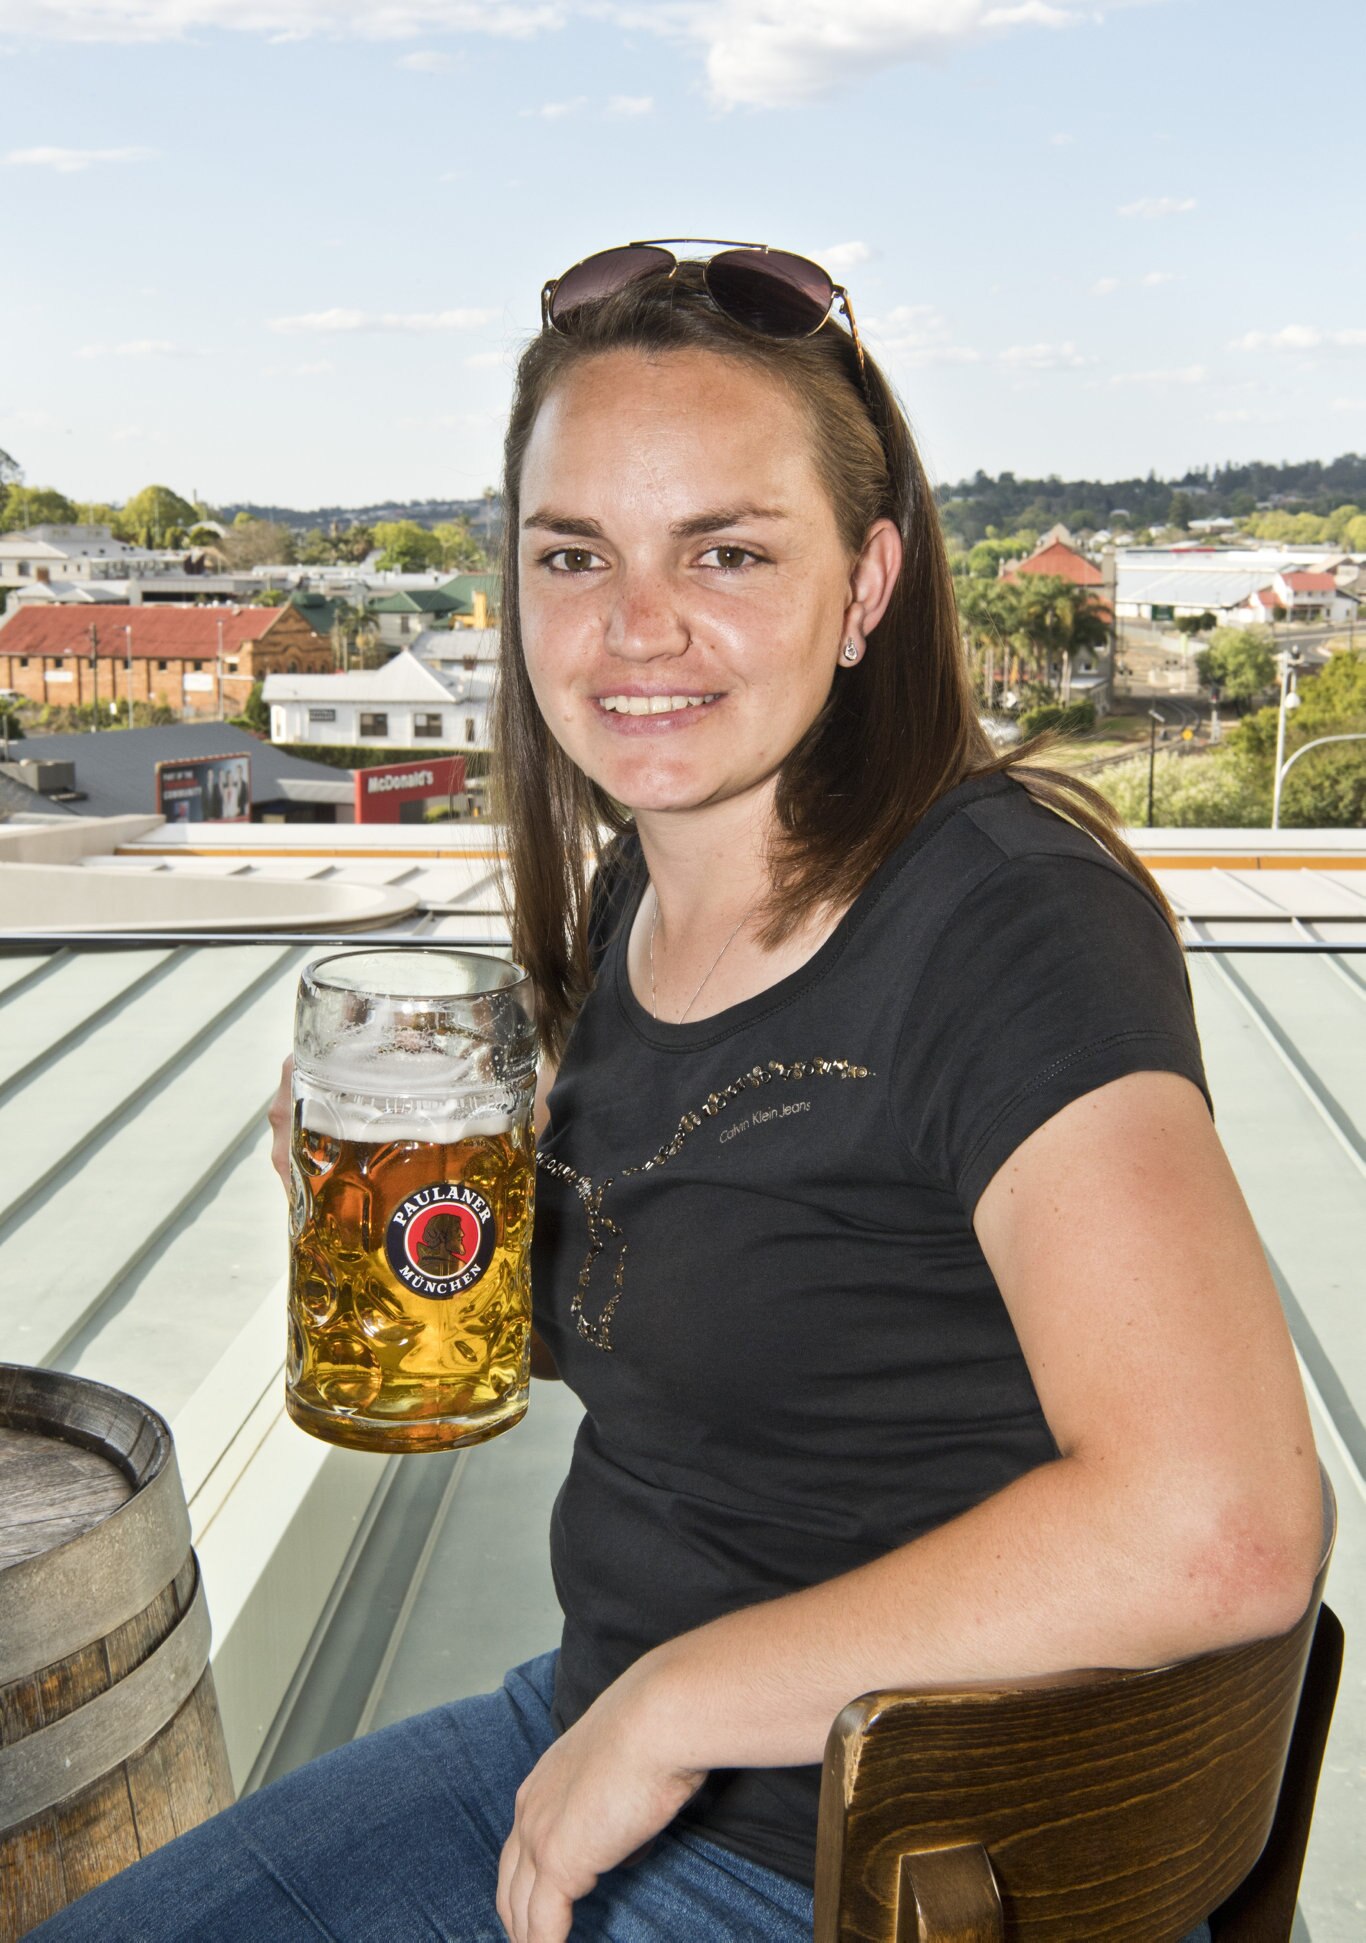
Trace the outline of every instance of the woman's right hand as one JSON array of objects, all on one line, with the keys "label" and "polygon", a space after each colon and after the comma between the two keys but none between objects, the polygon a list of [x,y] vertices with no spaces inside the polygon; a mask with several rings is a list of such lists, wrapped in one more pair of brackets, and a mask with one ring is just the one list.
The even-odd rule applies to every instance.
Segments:
[{"label": "woman's right hand", "polygon": [[291,1184],[290,1169],[290,1142],[292,1123],[292,1077],[293,1063],[291,1054],[283,1061],[280,1086],[268,1110],[268,1117],[273,1133],[271,1157],[273,1164],[288,1193]]}]

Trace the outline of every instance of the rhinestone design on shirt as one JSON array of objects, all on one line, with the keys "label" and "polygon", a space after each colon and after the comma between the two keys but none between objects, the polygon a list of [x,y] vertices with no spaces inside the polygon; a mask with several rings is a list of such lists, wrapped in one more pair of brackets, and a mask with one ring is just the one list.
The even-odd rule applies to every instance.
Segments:
[{"label": "rhinestone design on shirt", "polygon": [[[618,1223],[605,1211],[603,1203],[617,1178],[624,1179],[663,1167],[680,1152],[689,1137],[746,1093],[769,1085],[821,1078],[860,1080],[870,1077],[869,1068],[841,1059],[820,1057],[790,1062],[771,1061],[753,1067],[725,1087],[708,1095],[698,1110],[683,1113],[671,1138],[646,1160],[622,1168],[619,1177],[608,1177],[599,1185],[551,1155],[538,1153],[538,1166],[548,1174],[571,1185],[585,1209],[590,1243],[571,1303],[571,1314],[580,1337],[600,1350],[611,1352],[611,1323],[624,1291],[628,1243]],[[586,1315],[584,1308],[593,1267],[609,1240],[616,1245],[611,1294],[595,1321]]]}]

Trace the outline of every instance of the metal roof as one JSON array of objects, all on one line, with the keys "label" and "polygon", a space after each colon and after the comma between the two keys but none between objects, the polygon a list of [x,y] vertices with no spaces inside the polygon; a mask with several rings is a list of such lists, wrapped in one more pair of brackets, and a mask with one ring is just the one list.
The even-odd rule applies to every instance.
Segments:
[{"label": "metal roof", "polygon": [[1204,568],[1200,570],[1164,567],[1156,569],[1121,568],[1117,581],[1116,599],[1120,602],[1167,605],[1201,605],[1216,609],[1237,605],[1271,582],[1274,577],[1275,567],[1256,570]]},{"label": "metal roof", "polygon": [[[355,1730],[488,1685],[492,1659],[554,1641],[557,1618],[543,1547],[548,1508],[575,1430],[572,1399],[537,1387],[525,1427],[463,1457],[408,1467],[314,1443],[282,1415],[286,1217],[263,1116],[289,1036],[293,988],[310,949],[275,944],[0,953],[0,1333],[9,1357],[89,1375],[141,1395],[172,1420],[213,1618],[215,1674],[239,1787]],[[1220,1132],[1268,1253],[1305,1373],[1317,1441],[1339,1497],[1341,1528],[1329,1596],[1344,1613],[1366,1609],[1366,1339],[1360,1327],[1361,1261],[1366,1258],[1366,960],[1337,956],[1191,958],[1189,966]],[[1366,1735],[1361,1641],[1354,1636],[1320,1789],[1302,1897],[1315,1943],[1353,1938]],[[498,1565],[470,1573],[472,1557]]]},{"label": "metal roof", "polygon": [[155,810],[155,774],[158,761],[243,753],[250,755],[253,804],[281,801],[285,779],[334,784],[348,773],[294,756],[225,723],[201,723],[127,730],[29,736],[13,750],[27,759],[59,759],[75,763],[76,789],[85,793],[85,801],[71,806],[84,816],[98,817]]},{"label": "metal roof", "polygon": [[[549,1507],[567,1461],[578,1412],[559,1385],[537,1386],[525,1426],[483,1448],[414,1466],[335,1449],[306,1438],[282,1414],[286,1215],[263,1117],[288,1040],[299,968],[323,947],[279,939],[252,945],[0,948],[0,1342],[10,1357],[89,1375],[139,1394],[171,1419],[213,1616],[215,1673],[238,1787],[264,1780],[355,1731],[488,1686],[510,1660],[553,1642],[559,1621],[544,1551]],[[1199,953],[1188,960],[1219,1131],[1268,1253],[1304,1372],[1316,1437],[1339,1499],[1341,1530],[1329,1591],[1340,1612],[1366,1611],[1366,1335],[1360,1327],[1361,1265],[1366,1253],[1366,954]],[[417,896],[421,933],[444,941],[507,938],[493,878],[496,830],[477,825],[153,830],[85,868],[393,885]],[[1198,942],[1366,941],[1366,847],[1361,832],[1209,832],[1209,863],[1179,868],[1206,833],[1131,831]],[[1357,1859],[1366,1776],[1366,1648],[1352,1635],[1300,1898],[1316,1943],[1355,1943],[1360,1921]],[[1301,867],[1315,841],[1332,862]]]},{"label": "metal roof", "polygon": [[322,674],[267,674],[263,687],[263,698],[266,703],[295,701],[316,702],[341,700],[406,702],[442,701],[450,699],[450,689],[433,668],[404,649],[376,669]]}]

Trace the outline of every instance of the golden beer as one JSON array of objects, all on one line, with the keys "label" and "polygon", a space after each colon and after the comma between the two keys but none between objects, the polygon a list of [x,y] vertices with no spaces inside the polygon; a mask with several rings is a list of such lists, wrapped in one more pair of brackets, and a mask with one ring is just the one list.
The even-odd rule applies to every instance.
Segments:
[{"label": "golden beer", "polygon": [[528,1406],[530,1329],[529,1249],[534,1202],[534,1039],[522,991],[510,1006],[507,984],[526,986],[516,966],[454,953],[408,950],[344,954],[307,969],[301,984],[293,1119],[287,1409],[297,1424],[328,1441],[383,1452],[430,1451],[481,1441],[518,1422]]}]

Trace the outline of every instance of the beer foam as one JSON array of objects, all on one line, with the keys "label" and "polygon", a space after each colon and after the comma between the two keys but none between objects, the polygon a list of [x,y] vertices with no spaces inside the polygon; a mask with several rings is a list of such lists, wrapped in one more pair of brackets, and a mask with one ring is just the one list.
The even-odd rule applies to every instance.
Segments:
[{"label": "beer foam", "polygon": [[451,1145],[469,1139],[508,1134],[528,1119],[534,1083],[530,1070],[518,1077],[495,1076],[493,1048],[475,1039],[459,1052],[433,1046],[428,1038],[397,1045],[391,1033],[375,1034],[363,1031],[348,1033],[322,1057],[296,1055],[294,1091],[302,1106],[302,1123],[308,1131],[331,1138],[368,1143],[409,1140]]},{"label": "beer foam", "polygon": [[307,1131],[333,1139],[365,1144],[410,1141],[451,1146],[471,1139],[510,1135],[524,1115],[516,1114],[512,1094],[482,1103],[394,1098],[365,1098],[327,1093],[314,1093],[299,1089],[302,1124]]}]

